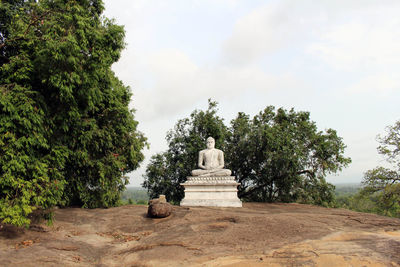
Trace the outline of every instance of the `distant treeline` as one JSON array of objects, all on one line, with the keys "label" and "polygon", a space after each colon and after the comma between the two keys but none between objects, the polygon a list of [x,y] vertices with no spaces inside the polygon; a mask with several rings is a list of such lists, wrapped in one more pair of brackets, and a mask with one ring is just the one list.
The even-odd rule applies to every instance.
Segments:
[{"label": "distant treeline", "polygon": [[147,204],[149,199],[149,194],[148,196],[147,190],[141,187],[127,187],[125,191],[122,193],[121,200],[122,204]]},{"label": "distant treeline", "polygon": [[334,184],[335,186],[335,193],[336,197],[346,196],[353,195],[357,193],[361,187],[361,184],[359,183],[342,183],[340,184]]},{"label": "distant treeline", "polygon": [[366,194],[361,184],[339,184],[335,185],[335,189],[336,205],[337,208],[344,208],[356,211],[362,212],[373,213],[381,215],[400,218],[400,210],[398,206],[392,205],[386,206],[382,205],[382,201],[377,194]]}]

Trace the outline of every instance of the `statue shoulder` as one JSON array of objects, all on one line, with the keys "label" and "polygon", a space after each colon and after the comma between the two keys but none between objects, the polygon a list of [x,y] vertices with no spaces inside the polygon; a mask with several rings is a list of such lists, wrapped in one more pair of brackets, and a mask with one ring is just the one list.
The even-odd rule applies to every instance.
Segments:
[{"label": "statue shoulder", "polygon": [[199,154],[203,154],[208,150],[206,149],[202,149],[204,150],[201,150],[200,149]]},{"label": "statue shoulder", "polygon": [[220,155],[222,153],[223,155],[223,151],[219,149],[215,149]]}]

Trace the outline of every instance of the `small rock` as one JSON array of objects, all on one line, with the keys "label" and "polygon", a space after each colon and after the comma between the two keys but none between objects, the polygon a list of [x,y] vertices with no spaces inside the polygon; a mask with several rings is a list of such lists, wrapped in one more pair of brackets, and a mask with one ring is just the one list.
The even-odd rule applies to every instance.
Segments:
[{"label": "small rock", "polygon": [[172,210],[172,205],[166,202],[165,195],[160,195],[160,198],[156,199],[153,199],[149,201],[148,213],[147,214],[148,217],[157,218],[163,218],[167,217],[171,214]]},{"label": "small rock", "polygon": [[159,198],[159,202],[162,203],[167,203],[166,200],[166,199],[165,195],[160,195]]}]

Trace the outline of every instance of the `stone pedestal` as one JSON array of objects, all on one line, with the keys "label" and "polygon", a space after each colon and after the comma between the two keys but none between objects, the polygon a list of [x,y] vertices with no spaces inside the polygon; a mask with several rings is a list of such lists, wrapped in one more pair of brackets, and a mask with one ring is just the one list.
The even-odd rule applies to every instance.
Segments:
[{"label": "stone pedestal", "polygon": [[181,206],[202,206],[225,207],[242,207],[242,203],[237,196],[237,186],[240,184],[235,181],[235,176],[218,176],[206,177],[197,176],[193,177],[188,177],[186,182],[181,184],[185,189],[185,195],[184,199],[180,203]]}]

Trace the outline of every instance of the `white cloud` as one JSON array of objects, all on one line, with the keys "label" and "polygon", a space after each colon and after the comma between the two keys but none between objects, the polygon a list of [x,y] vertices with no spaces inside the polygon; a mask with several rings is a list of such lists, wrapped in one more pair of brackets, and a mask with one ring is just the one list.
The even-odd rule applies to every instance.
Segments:
[{"label": "white cloud", "polygon": [[268,52],[272,52],[280,48],[289,39],[293,32],[287,30],[289,24],[293,18],[290,17],[288,11],[275,4],[269,4],[269,5],[258,8],[238,20],[235,25],[231,37],[224,42],[223,47],[223,61],[228,64],[248,64],[260,59],[262,55]]},{"label": "white cloud", "polygon": [[311,55],[319,57],[327,63],[340,70],[353,70],[357,68],[366,69],[372,66],[385,66],[389,64],[400,64],[399,54],[400,50],[400,16],[400,1],[309,1],[278,1],[255,9],[238,20],[234,26],[232,34],[223,44],[223,62],[229,64],[248,64],[259,60],[266,54],[272,53],[290,47],[301,47],[306,44],[306,49]]},{"label": "white cloud", "polygon": [[400,76],[393,74],[383,73],[381,74],[375,74],[368,76],[363,79],[359,80],[345,89],[346,92],[351,95],[367,94],[371,94],[377,97],[385,97],[389,96],[396,91],[400,91]]},{"label": "white cloud", "polygon": [[[270,92],[276,90],[280,90],[287,91],[295,89],[294,93],[298,93],[299,88],[304,88],[304,82],[292,75],[284,73],[277,75],[272,75],[267,73],[257,66],[247,66],[229,67],[222,65],[197,66],[187,55],[180,51],[176,50],[165,50],[158,53],[146,56],[147,62],[144,68],[153,75],[154,84],[145,90],[138,90],[136,94],[138,101],[135,105],[143,118],[148,119],[161,118],[174,115],[183,111],[201,101],[205,103],[210,98],[217,100],[241,98],[243,94],[251,93],[256,97],[264,96]],[[139,82],[138,87],[145,86]]]},{"label": "white cloud", "polygon": [[333,71],[339,71],[339,75],[343,75],[348,72],[351,75],[343,89],[339,89],[337,93],[345,93],[347,97],[374,97],[394,97],[396,92],[400,91],[400,80],[398,73],[400,70],[400,32],[397,30],[400,28],[399,5],[378,5],[369,5],[361,6],[357,9],[346,10],[347,14],[342,19],[330,24],[326,27],[327,31],[316,36],[318,39],[309,44],[306,50],[312,57],[318,59]]},{"label": "white cloud", "polygon": [[319,40],[309,45],[308,50],[311,55],[319,57],[326,63],[339,70],[351,71],[355,72],[381,68],[386,71],[390,69],[391,66],[396,65],[397,69],[400,62],[400,33],[398,30],[400,27],[400,17],[398,16],[400,8],[386,7],[376,9],[368,8],[359,10],[351,20],[338,24],[334,24],[327,32],[322,34]]}]

